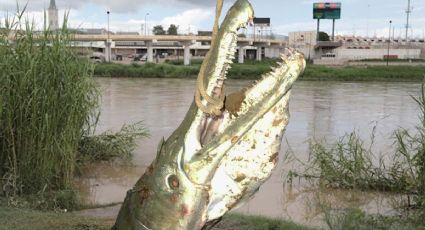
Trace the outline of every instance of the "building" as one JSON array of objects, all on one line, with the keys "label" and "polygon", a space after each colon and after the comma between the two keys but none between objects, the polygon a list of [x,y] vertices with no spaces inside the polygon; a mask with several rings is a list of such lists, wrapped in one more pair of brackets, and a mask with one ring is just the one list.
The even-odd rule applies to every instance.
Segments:
[{"label": "building", "polygon": [[317,43],[317,32],[315,31],[300,31],[296,32],[290,32],[288,38],[288,46],[291,47],[295,48],[303,52],[308,60],[316,58],[315,57],[315,47]]},{"label": "building", "polygon": [[58,14],[58,10],[56,6],[55,0],[50,0],[50,4],[48,10],[48,23],[50,31],[51,30],[55,30],[59,29]]},{"label": "building", "polygon": [[317,36],[317,32],[315,31],[299,31],[297,32],[290,32],[289,35],[289,46],[310,46],[308,45],[315,46],[316,44]]},{"label": "building", "polygon": [[317,41],[317,31],[302,31],[300,32],[290,32],[288,44],[291,47],[297,48],[305,54],[307,59],[314,60],[314,63],[341,64],[354,60],[377,59],[395,58],[396,59],[417,59],[425,57],[425,43],[424,39],[412,39],[406,42],[405,40],[398,38],[392,38],[390,39],[382,37],[376,37],[336,36],[334,41]]}]

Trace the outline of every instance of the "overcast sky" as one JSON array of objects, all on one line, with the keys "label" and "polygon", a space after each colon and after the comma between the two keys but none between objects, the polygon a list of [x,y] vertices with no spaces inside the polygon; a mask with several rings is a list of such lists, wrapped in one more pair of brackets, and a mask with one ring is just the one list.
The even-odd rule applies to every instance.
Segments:
[{"label": "overcast sky", "polygon": [[[141,31],[147,12],[147,22],[148,28],[161,23],[166,29],[171,23],[179,25],[179,33],[187,33],[189,30],[194,33],[198,30],[211,30],[214,16],[215,0],[71,0],[56,0],[56,5],[60,9],[59,14],[63,16],[64,10],[70,10],[70,20],[71,27],[88,28],[107,28],[107,22],[106,11],[110,10],[110,27],[112,31]],[[336,22],[336,34],[353,35],[388,36],[389,19],[393,21],[394,35],[404,34],[404,28],[406,21],[407,0],[341,0],[342,6],[342,19]],[[285,35],[292,31],[316,30],[316,23],[312,18],[312,3],[318,1],[306,0],[251,0],[256,17],[270,17],[273,33]],[[48,7],[50,0],[0,0],[0,18],[4,18],[5,12],[15,12],[17,1],[22,7],[28,1],[28,17],[38,22],[43,20],[43,9]],[[412,36],[422,38],[425,34],[425,0],[412,0],[411,28],[410,32]],[[331,20],[321,22],[321,30],[331,33]],[[225,9],[226,11],[235,0],[225,0]]]}]

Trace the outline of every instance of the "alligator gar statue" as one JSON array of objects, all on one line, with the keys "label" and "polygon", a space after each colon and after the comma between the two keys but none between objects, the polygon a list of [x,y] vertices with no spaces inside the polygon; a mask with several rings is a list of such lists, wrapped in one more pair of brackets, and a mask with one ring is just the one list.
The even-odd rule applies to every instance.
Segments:
[{"label": "alligator gar statue", "polygon": [[253,196],[260,186],[270,175],[277,162],[282,136],[289,119],[288,106],[290,91],[294,82],[305,68],[305,60],[302,54],[293,50],[286,50],[286,54],[282,54],[282,60],[272,70],[251,86],[238,92],[225,96],[224,91],[224,82],[236,50],[238,29],[247,25],[253,18],[253,8],[247,0],[237,0],[228,12],[219,29],[218,20],[222,6],[222,0],[218,0],[216,21],[214,27],[211,48],[202,65],[198,78],[194,100],[181,124],[168,139],[159,142],[156,158],[132,189],[128,191],[113,229],[125,229],[184,230],[201,229],[213,223],[228,211],[243,203]]}]

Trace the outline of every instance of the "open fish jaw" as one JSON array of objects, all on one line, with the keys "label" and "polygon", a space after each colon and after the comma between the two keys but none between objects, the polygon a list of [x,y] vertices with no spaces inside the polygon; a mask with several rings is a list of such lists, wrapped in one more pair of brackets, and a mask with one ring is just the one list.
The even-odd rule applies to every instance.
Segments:
[{"label": "open fish jaw", "polygon": [[[211,182],[210,202],[208,209],[208,219],[212,220],[220,217],[228,211],[237,206],[242,204],[252,196],[271,174],[278,161],[278,155],[284,130],[289,120],[289,105],[290,89],[297,76],[304,70],[305,64],[304,58],[302,54],[296,52],[289,58],[284,57],[286,64],[279,67],[265,76],[263,79],[247,91],[245,101],[244,108],[241,108],[238,119],[250,109],[249,103],[252,106],[265,103],[261,98],[271,98],[269,94],[284,95],[244,134],[225,155]],[[273,91],[277,85],[280,91]]]},{"label": "open fish jaw", "polygon": [[[214,99],[219,100],[220,95],[224,94],[223,89],[227,74],[233,61],[237,45],[237,33],[240,28],[246,27],[248,23],[252,20],[254,12],[250,3],[246,0],[238,0],[231,8],[227,14],[207,55],[202,64],[197,83],[197,88],[202,88],[206,87],[205,92],[206,94]],[[205,134],[205,132],[217,119],[217,118],[198,109],[192,124],[186,134],[184,161],[188,161],[201,149],[203,144],[202,138]],[[208,106],[208,102],[203,97],[200,102],[204,106]]]},{"label": "open fish jaw", "polygon": [[237,0],[227,15],[201,68],[195,99],[181,124],[168,139],[160,142],[155,160],[128,193],[119,213],[114,229],[174,229],[178,230],[189,229],[201,229],[207,221],[214,220],[251,197],[262,183],[267,179],[275,166],[283,132],[289,118],[288,110],[289,92],[295,80],[305,67],[304,55],[296,51],[288,50],[289,56],[283,55],[281,63],[269,73],[264,75],[262,79],[249,88],[228,96],[222,105],[224,81],[236,48],[237,30],[253,18],[253,9],[247,0]]}]

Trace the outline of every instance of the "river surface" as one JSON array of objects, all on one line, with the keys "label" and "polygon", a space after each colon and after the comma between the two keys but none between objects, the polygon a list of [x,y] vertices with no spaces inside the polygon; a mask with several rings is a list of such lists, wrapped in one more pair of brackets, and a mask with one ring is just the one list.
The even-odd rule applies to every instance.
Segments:
[{"label": "river surface", "polygon": [[[384,155],[393,153],[393,131],[398,128],[413,128],[418,121],[419,109],[411,97],[419,94],[421,84],[413,83],[395,83],[370,82],[360,83],[299,81],[293,87],[290,105],[291,118],[282,143],[280,162],[271,177],[261,188],[251,201],[235,211],[241,213],[289,219],[304,224],[317,223],[317,200],[329,200],[336,208],[359,207],[374,213],[390,212],[390,203],[394,202],[391,195],[379,193],[349,192],[345,190],[330,190],[318,195],[304,183],[295,183],[291,186],[285,185],[284,173],[291,169],[300,167],[300,162],[308,161],[310,139],[331,141],[355,129],[366,142],[370,144],[372,129],[376,127],[375,138],[373,148],[375,152]],[[124,124],[128,124],[143,120],[145,125],[150,131],[151,137],[140,141],[133,160],[134,166],[118,166],[103,164],[92,166],[78,184],[87,203],[104,204],[123,201],[126,191],[131,188],[154,158],[159,140],[163,137],[167,138],[180,123],[193,99],[195,81],[182,79],[117,79],[101,78],[97,80],[102,90],[102,101],[101,114],[98,132],[104,131],[108,129],[117,130]],[[228,93],[249,85],[250,81],[238,81],[226,81]],[[299,162],[284,162],[284,154],[290,149]]]}]

